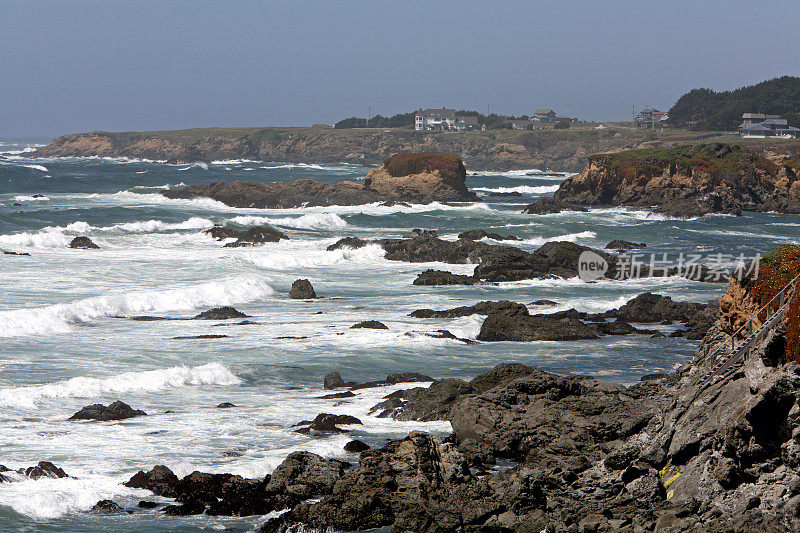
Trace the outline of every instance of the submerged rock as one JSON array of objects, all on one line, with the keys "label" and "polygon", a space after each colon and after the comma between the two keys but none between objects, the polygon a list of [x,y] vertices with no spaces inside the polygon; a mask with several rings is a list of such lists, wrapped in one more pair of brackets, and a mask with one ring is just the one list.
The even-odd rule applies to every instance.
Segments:
[{"label": "submerged rock", "polygon": [[98,249],[99,247],[87,237],[83,236],[78,236],[71,241],[69,245],[70,248],[79,249]]},{"label": "submerged rock", "polygon": [[289,295],[290,298],[295,299],[312,299],[317,298],[316,292],[308,279],[297,279],[292,285]]},{"label": "submerged rock", "polygon": [[510,240],[514,241],[521,240],[517,237],[512,235],[504,236],[497,233],[487,232],[484,230],[475,229],[475,230],[466,231],[458,235],[459,239],[474,241],[486,238],[494,240]]},{"label": "submerged rock", "polygon": [[344,445],[344,450],[349,453],[359,453],[366,450],[370,449],[370,446],[362,441],[358,440],[353,440]]},{"label": "submerged rock", "polygon": [[93,404],[85,407],[70,417],[69,420],[90,420],[107,421],[127,419],[138,416],[146,416],[145,412],[140,410],[136,410],[123,402],[119,401],[115,401],[107,406],[100,404]]},{"label": "submerged rock", "polygon": [[363,247],[369,244],[368,242],[359,238],[355,237],[346,237],[341,239],[335,243],[331,245],[326,248],[327,251],[333,251],[338,249],[348,247],[346,248],[357,249]]},{"label": "submerged rock", "polygon": [[343,433],[347,431],[337,427],[338,424],[348,425],[353,424],[362,425],[362,423],[358,418],[348,415],[338,415],[323,413],[318,415],[313,421],[301,421],[293,427],[302,426],[308,426],[297,430],[298,433],[310,434],[315,433]]}]

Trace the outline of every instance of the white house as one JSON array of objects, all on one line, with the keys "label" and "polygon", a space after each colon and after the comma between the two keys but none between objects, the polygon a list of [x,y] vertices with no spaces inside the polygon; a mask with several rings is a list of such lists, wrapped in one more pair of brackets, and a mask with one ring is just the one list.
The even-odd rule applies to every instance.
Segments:
[{"label": "white house", "polygon": [[468,116],[462,117],[457,116],[455,109],[440,108],[430,108],[425,110],[419,109],[415,114],[415,129],[418,131],[441,131],[450,130],[461,131],[477,128],[477,117]]},{"label": "white house", "polygon": [[800,134],[800,129],[788,125],[787,119],[783,119],[778,115],[771,115],[751,113],[745,113],[743,116],[743,122],[739,127],[739,133],[744,137],[780,137],[797,138]]}]

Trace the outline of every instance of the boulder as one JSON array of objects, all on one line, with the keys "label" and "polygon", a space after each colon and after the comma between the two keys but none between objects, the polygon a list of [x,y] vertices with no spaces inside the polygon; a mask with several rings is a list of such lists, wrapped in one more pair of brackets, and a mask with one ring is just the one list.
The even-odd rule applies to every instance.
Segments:
[{"label": "boulder", "polygon": [[289,295],[290,298],[295,299],[312,299],[317,298],[316,292],[308,279],[297,279],[292,285]]},{"label": "boulder", "polygon": [[706,307],[704,304],[689,302],[674,302],[671,297],[654,294],[647,292],[641,294],[630,300],[618,309],[607,312],[606,316],[613,317],[624,321],[646,323],[658,323],[666,320],[686,322],[697,312]]},{"label": "boulder", "polygon": [[138,416],[145,416],[146,412],[139,410],[135,410],[123,402],[119,401],[115,401],[107,406],[100,404],[94,404],[85,407],[70,417],[69,420],[90,420],[107,421],[127,419]]},{"label": "boulder", "polygon": [[111,500],[100,500],[90,510],[94,511],[107,513],[121,512],[122,508],[118,504]]},{"label": "boulder", "polygon": [[47,461],[41,461],[35,466],[18,471],[31,479],[49,478],[56,479],[68,477],[64,470],[58,467],[52,463]]},{"label": "boulder", "polygon": [[230,306],[223,306],[225,307],[215,308],[202,312],[194,317],[195,320],[224,320],[250,317]]},{"label": "boulder", "polygon": [[69,245],[70,248],[79,249],[98,249],[99,247],[86,236],[80,236],[73,238]]},{"label": "boulder", "polygon": [[225,409],[229,408],[233,408],[237,406],[232,403],[228,402],[224,402],[217,405],[217,408]]},{"label": "boulder", "polygon": [[382,402],[372,407],[370,412],[378,412],[378,417],[383,418],[391,417],[397,420],[412,420],[419,421],[446,420],[452,406],[456,399],[460,396],[476,392],[476,388],[462,380],[453,377],[435,381],[427,388],[416,388],[391,394]]},{"label": "boulder", "polygon": [[370,449],[370,446],[362,441],[358,440],[353,440],[344,445],[344,450],[349,453],[359,453],[364,451]]},{"label": "boulder", "polygon": [[163,465],[156,465],[149,472],[140,471],[132,476],[127,482],[123,483],[124,486],[131,488],[137,488],[149,490],[157,495],[172,498],[177,497],[177,486],[179,482],[179,478],[167,467]]},{"label": "boulder", "polygon": [[312,497],[329,493],[336,482],[341,478],[349,464],[341,461],[326,459],[318,455],[305,451],[292,452],[275,470],[266,485],[267,493],[287,495],[300,501]]},{"label": "boulder", "polygon": [[341,376],[338,372],[331,372],[325,376],[324,381],[324,389],[334,389],[344,387],[345,383]]}]

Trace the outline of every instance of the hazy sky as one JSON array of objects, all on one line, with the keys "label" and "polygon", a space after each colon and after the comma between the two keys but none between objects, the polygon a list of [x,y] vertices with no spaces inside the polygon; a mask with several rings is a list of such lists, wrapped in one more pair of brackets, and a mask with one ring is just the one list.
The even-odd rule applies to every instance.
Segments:
[{"label": "hazy sky", "polygon": [[0,0],[0,136],[53,136],[75,131],[176,129],[190,127],[331,123],[351,115],[366,116],[370,104],[374,113],[389,115],[425,107],[454,107],[522,114],[544,106],[585,119],[619,120],[621,102],[629,115],[631,104],[668,109],[681,94],[694,87],[730,89],[784,74],[800,75],[800,2],[796,1],[527,1],[324,1],[247,2],[237,1],[70,1]]}]

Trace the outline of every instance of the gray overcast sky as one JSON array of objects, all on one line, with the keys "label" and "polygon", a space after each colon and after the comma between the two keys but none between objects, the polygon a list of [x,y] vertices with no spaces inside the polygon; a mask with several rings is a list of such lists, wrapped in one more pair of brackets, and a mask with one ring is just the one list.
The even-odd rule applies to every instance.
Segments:
[{"label": "gray overcast sky", "polygon": [[374,112],[389,115],[418,108],[443,106],[522,114],[543,106],[586,119],[619,120],[621,103],[668,109],[681,94],[694,87],[730,89],[786,74],[800,73],[800,1],[540,1],[370,1],[287,2],[81,1],[0,0],[0,136],[53,136],[75,131],[176,129],[190,127],[331,123],[352,115],[366,116],[368,104]]}]

